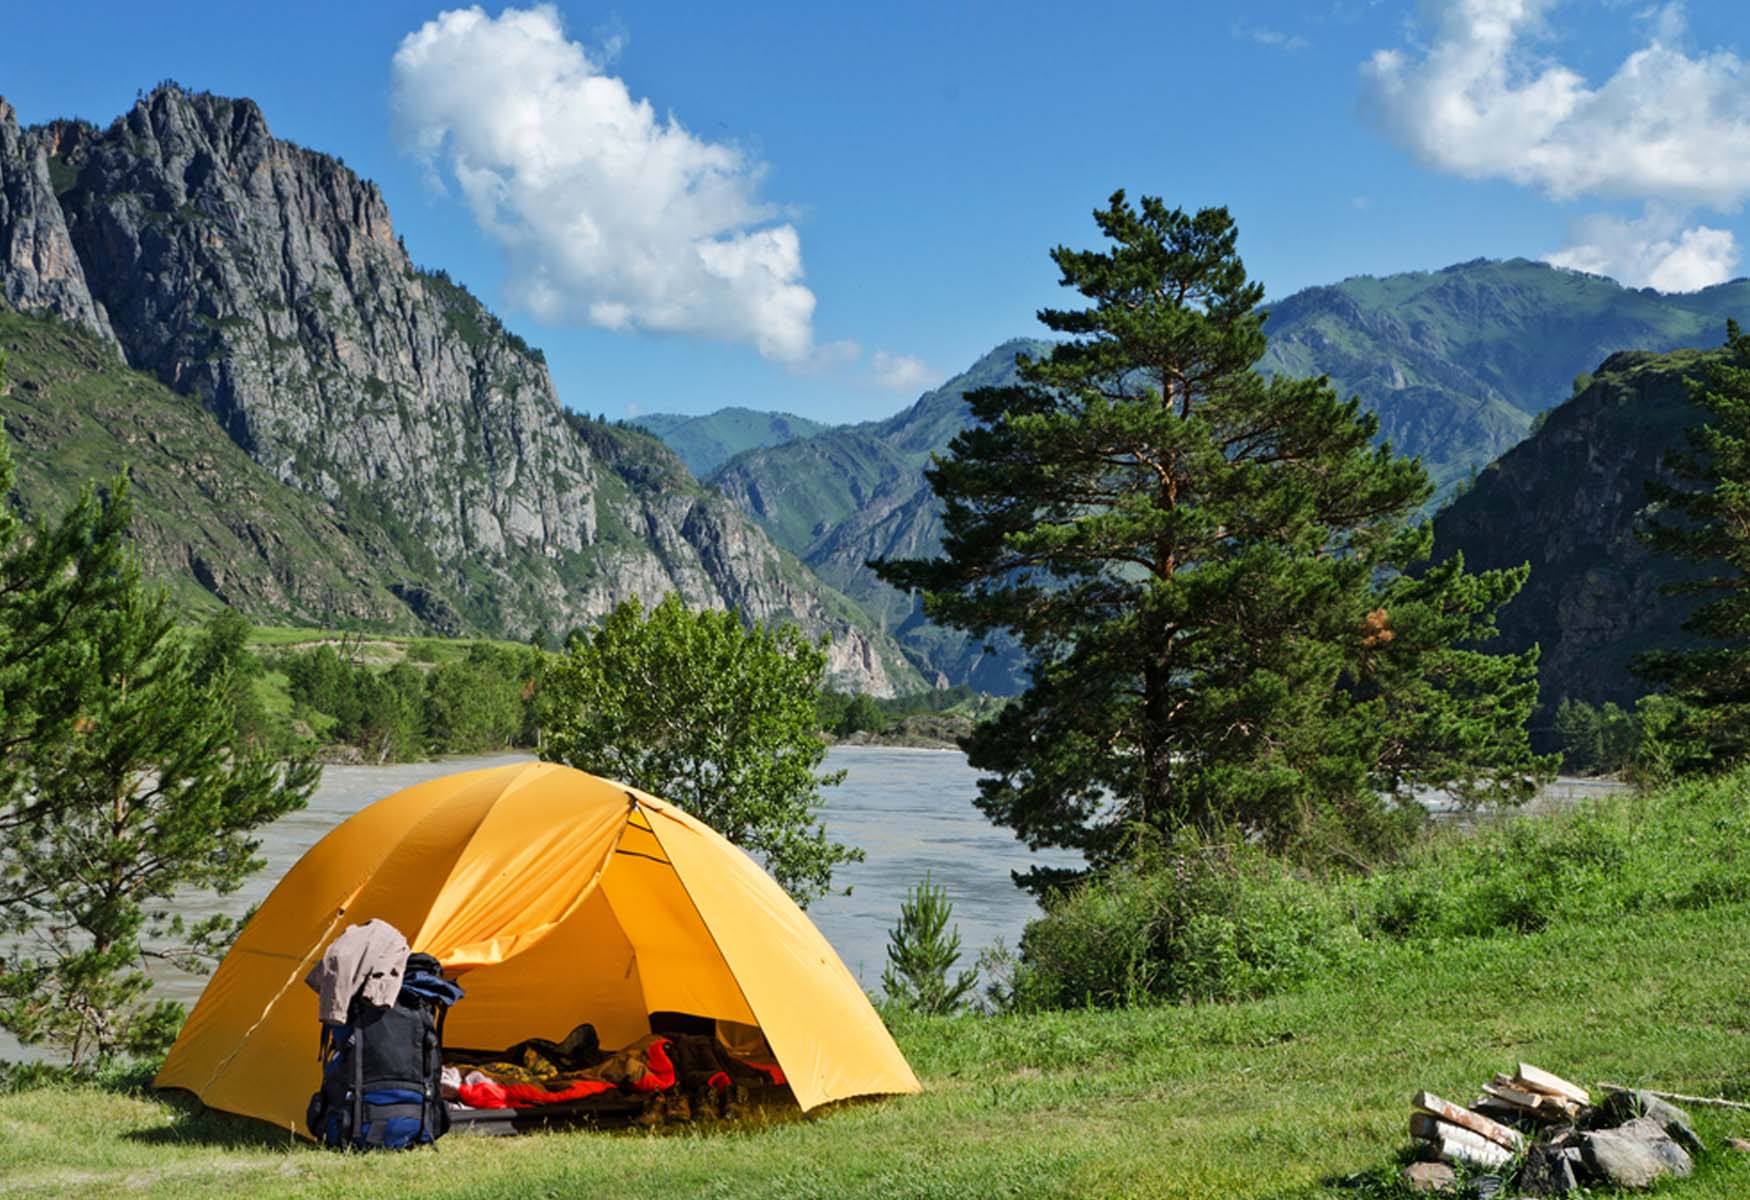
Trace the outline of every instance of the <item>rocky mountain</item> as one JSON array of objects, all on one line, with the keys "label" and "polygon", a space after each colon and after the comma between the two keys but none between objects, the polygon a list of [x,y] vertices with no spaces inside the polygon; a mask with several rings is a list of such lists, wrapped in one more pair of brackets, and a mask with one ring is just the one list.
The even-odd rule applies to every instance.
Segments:
[{"label": "rocky mountain", "polygon": [[1647,505],[1646,482],[1660,473],[1666,452],[1684,446],[1683,431],[1704,418],[1688,401],[1685,379],[1695,377],[1707,352],[1681,351],[1665,355],[1628,351],[1610,356],[1572,399],[1550,411],[1537,431],[1478,474],[1473,485],[1434,518],[1437,555],[1462,552],[1468,566],[1481,569],[1531,564],[1525,589],[1500,612],[1498,648],[1515,651],[1540,644],[1542,695],[1547,709],[1564,698],[1628,704],[1646,690],[1627,668],[1634,655],[1649,648],[1698,644],[1679,629],[1695,601],[1664,596],[1659,589],[1695,568],[1650,554],[1634,537],[1633,528]]},{"label": "rocky mountain", "polygon": [[106,129],[71,121],[20,130],[13,109],[0,101],[0,256],[7,303],[82,326],[119,349],[127,364],[201,404],[235,446],[283,485],[321,499],[356,542],[390,545],[391,590],[413,620],[514,636],[584,624],[624,598],[678,592],[692,605],[737,607],[752,620],[793,620],[812,633],[831,633],[836,677],[879,695],[920,682],[902,654],[852,606],[813,578],[734,508],[696,486],[680,464],[638,431],[591,429],[561,407],[541,357],[444,273],[417,269],[396,236],[380,191],[332,158],[273,138],[257,105],[163,85]]},{"label": "rocky mountain", "polygon": [[630,417],[629,422],[656,435],[675,452],[696,477],[703,479],[729,458],[744,451],[780,445],[827,431],[832,426],[788,413],[758,411],[742,407],[729,407],[701,416],[659,413]]}]

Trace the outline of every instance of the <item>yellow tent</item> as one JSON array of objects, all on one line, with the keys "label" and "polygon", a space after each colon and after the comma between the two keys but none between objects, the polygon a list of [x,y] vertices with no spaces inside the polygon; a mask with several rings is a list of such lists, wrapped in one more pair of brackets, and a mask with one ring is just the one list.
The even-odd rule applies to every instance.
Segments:
[{"label": "yellow tent", "polygon": [[582,1021],[594,1024],[603,1047],[623,1046],[650,1032],[649,1013],[677,1012],[759,1026],[803,1110],[851,1096],[918,1092],[921,1086],[854,978],[803,912],[744,852],[675,806],[636,790],[551,763],[524,763],[433,779],[378,801],[348,819],[308,851],[267,898],[209,982],[154,1083],[189,1090],[210,1107],[266,1120],[301,1133],[305,1103],[319,1084],[317,998],[302,979],[344,927],[380,917],[405,932],[411,946],[458,970],[467,995],[448,1015],[446,1041],[459,1046],[503,1048],[531,1036],[558,1040]]}]

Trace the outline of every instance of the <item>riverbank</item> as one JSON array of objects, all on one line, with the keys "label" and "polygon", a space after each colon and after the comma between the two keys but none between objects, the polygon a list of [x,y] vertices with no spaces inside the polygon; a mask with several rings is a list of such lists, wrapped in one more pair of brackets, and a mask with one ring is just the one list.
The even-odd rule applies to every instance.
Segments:
[{"label": "riverbank", "polygon": [[[1522,1058],[1590,1084],[1605,1079],[1743,1098],[1750,1037],[1741,1017],[1742,980],[1750,970],[1750,903],[1739,902],[1598,924],[1553,926],[1533,935],[1456,940],[1440,947],[1386,946],[1341,977],[1257,1002],[1102,1012],[896,1020],[896,1035],[926,1086],[921,1097],[848,1104],[816,1115],[724,1130],[555,1134],[511,1140],[446,1138],[435,1153],[346,1157],[142,1091],[85,1088],[0,1095],[0,1194],[11,1196],[107,1195],[445,1197],[610,1193],[618,1197],[1041,1197],[1074,1196],[1370,1198],[1400,1195],[1389,1182],[1407,1148],[1407,1099],[1417,1087],[1455,1096]],[[1750,1193],[1750,1158],[1719,1149],[1725,1136],[1750,1133],[1750,1114],[1694,1110],[1710,1147],[1694,1177],[1659,1194],[1720,1200]]]}]

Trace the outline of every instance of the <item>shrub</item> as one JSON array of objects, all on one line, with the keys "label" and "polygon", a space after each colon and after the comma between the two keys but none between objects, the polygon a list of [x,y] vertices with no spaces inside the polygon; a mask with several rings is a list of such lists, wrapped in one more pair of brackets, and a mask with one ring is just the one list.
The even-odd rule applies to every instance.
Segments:
[{"label": "shrub", "polygon": [[1370,874],[1309,878],[1255,847],[1212,845],[1185,838],[1048,900],[1046,915],[1028,925],[997,1000],[1013,1007],[1032,1008],[1230,999],[1271,993],[1361,961],[1368,943],[1417,942],[1436,947],[1456,940],[1528,935],[1555,926],[1594,923],[1645,912],[1704,907],[1750,900],[1750,809],[1741,799],[1750,782],[1750,768],[1732,776],[1583,804],[1567,812],[1429,833],[1395,866]]},{"label": "shrub", "polygon": [[1013,985],[1013,1002],[1024,1009],[1086,1004],[1106,1006],[1158,1001],[1238,999],[1282,989],[1345,957],[1357,938],[1331,895],[1293,874],[1281,863],[1255,847],[1204,843],[1185,833],[1164,854],[1118,868],[1048,902],[1048,913],[1024,930]]}]

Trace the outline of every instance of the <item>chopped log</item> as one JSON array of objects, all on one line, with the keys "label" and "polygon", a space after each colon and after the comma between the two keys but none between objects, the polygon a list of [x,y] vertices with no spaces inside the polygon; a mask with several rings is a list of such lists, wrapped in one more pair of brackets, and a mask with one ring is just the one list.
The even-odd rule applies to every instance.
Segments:
[{"label": "chopped log", "polygon": [[1413,1135],[1426,1141],[1437,1157],[1449,1162],[1462,1162],[1485,1167],[1499,1166],[1511,1161],[1513,1156],[1507,1149],[1467,1129],[1442,1121],[1427,1112],[1418,1112],[1411,1115],[1410,1129]]},{"label": "chopped log", "polygon": [[1484,1115],[1467,1110],[1426,1091],[1417,1092],[1412,1101],[1413,1107],[1432,1114],[1444,1121],[1467,1130],[1512,1151],[1523,1150],[1525,1137],[1517,1131],[1501,1124]]},{"label": "chopped log", "polygon": [[1515,1087],[1496,1084],[1484,1084],[1483,1089],[1487,1096],[1496,1103],[1511,1108],[1516,1114],[1529,1116],[1546,1121],[1572,1120],[1578,1115],[1579,1106],[1569,1099],[1549,1094],[1531,1093]]},{"label": "chopped log", "polygon": [[1521,1062],[1514,1076],[1514,1085],[1531,1090],[1560,1096],[1583,1106],[1589,1106],[1591,1102],[1590,1094],[1584,1089],[1540,1068]]},{"label": "chopped log", "polygon": [[1545,1101],[1557,1099],[1552,1096],[1526,1091],[1510,1084],[1495,1083],[1483,1084],[1483,1091],[1489,1096],[1502,1103],[1523,1111],[1534,1113],[1544,1107]]},{"label": "chopped log", "polygon": [[1706,1097],[1654,1090],[1645,1088],[1636,1089],[1613,1083],[1600,1083],[1600,1087],[1608,1091],[1643,1091],[1660,1099],[1674,1102],[1742,1110],[1750,1110],[1750,1104],[1717,1097]]}]

